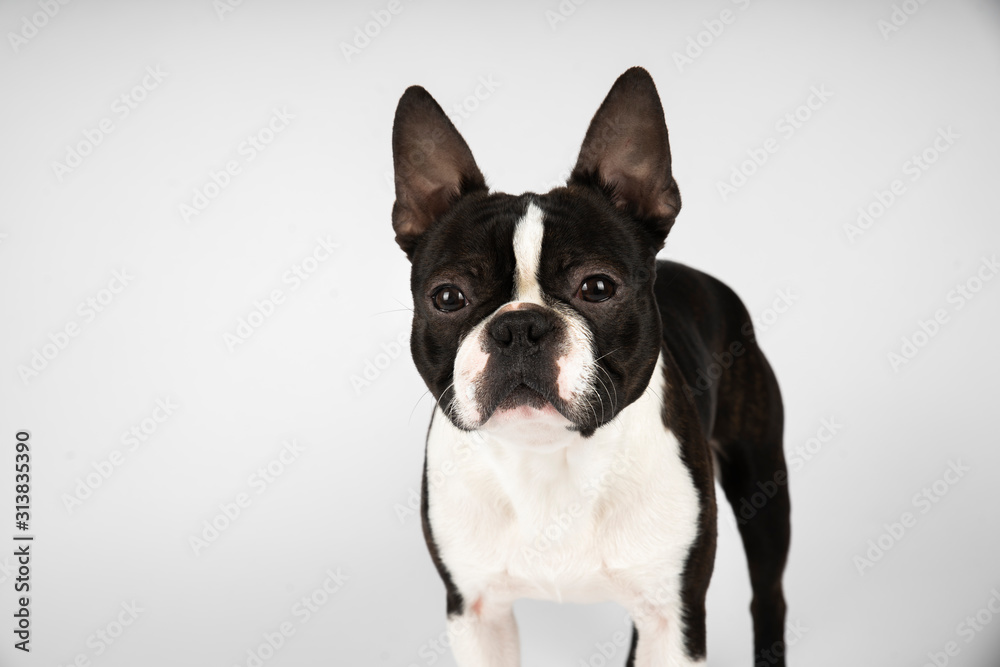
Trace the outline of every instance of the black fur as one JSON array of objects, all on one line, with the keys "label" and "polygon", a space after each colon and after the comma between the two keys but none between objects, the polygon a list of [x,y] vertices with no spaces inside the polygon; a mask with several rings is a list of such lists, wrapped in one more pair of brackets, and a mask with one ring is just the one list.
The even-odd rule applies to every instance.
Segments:
[{"label": "black fur", "polygon": [[428,513],[428,474],[425,456],[421,487],[421,525],[428,551],[437,570],[446,588],[446,612],[448,616],[461,615],[464,611],[464,599],[452,580],[450,573],[441,559],[437,545],[434,539]]}]

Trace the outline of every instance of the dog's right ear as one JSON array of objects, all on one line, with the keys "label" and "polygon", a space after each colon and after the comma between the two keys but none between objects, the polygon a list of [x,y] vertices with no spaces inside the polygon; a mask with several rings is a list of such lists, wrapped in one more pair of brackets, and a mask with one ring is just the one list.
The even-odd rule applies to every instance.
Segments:
[{"label": "dog's right ear", "polygon": [[477,165],[467,144],[439,105],[423,87],[413,86],[405,91],[398,104],[393,127],[392,138],[396,199],[392,211],[392,222],[397,242],[410,259],[417,243],[423,233],[461,197],[472,192],[487,190],[485,180]]}]

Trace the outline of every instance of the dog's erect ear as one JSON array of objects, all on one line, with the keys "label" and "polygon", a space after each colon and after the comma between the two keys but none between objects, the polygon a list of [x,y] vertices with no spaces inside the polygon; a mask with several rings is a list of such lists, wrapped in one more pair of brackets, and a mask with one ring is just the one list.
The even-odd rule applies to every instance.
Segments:
[{"label": "dog's erect ear", "polygon": [[569,184],[594,185],[603,190],[618,208],[645,222],[661,245],[672,225],[681,205],[679,191],[672,175],[668,134],[661,103],[651,76],[644,68],[632,67],[618,78],[592,120],[585,137],[577,163],[569,179]]},{"label": "dog's erect ear", "polygon": [[392,220],[397,242],[411,259],[414,247],[422,234],[463,195],[487,188],[484,177],[477,166],[468,146],[442,109],[426,90],[418,86],[412,86],[405,91],[398,104],[393,127],[392,136],[396,199],[392,211]]}]

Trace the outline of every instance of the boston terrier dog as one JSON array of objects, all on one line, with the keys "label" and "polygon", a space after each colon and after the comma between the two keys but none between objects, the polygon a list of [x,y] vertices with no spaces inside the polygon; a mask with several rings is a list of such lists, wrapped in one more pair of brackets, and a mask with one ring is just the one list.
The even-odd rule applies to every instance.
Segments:
[{"label": "boston terrier dog", "polygon": [[706,650],[705,600],[716,549],[715,476],[735,509],[753,497],[754,512],[741,514],[739,526],[752,580],[755,664],[785,665],[783,573],[790,537],[787,473],[782,450],[783,408],[776,378],[755,340],[750,317],[736,294],[718,280],[680,264],[656,259],[681,207],[662,106],[648,71],[632,67],[617,80],[593,118],[568,183],[544,194],[491,192],[464,139],[424,88],[409,87],[398,102],[392,134],[396,199],[391,213],[395,238],[412,263],[413,312],[411,351],[416,367],[436,401],[426,443],[421,510],[425,541],[446,589],[448,640],[461,667],[516,667],[520,661],[519,637],[511,604],[520,597],[581,603],[613,600],[625,607],[632,620],[630,667],[704,665]]}]

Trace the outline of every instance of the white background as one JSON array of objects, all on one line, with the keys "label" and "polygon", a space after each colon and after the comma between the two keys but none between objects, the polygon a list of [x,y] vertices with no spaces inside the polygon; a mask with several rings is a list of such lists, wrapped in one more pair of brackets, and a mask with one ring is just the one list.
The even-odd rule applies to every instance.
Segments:
[{"label": "white background", "polygon": [[[757,318],[761,342],[779,377],[786,404],[786,450],[801,459],[792,473],[793,543],[786,579],[793,665],[922,665],[955,640],[958,667],[991,667],[1000,655],[1000,617],[971,635],[959,627],[1000,591],[997,388],[1000,279],[975,283],[982,262],[999,251],[997,165],[1000,142],[1000,6],[980,0],[908,2],[912,16],[890,33],[893,2],[564,2],[561,18],[557,1],[482,4],[410,0],[349,60],[342,50],[388,4],[246,1],[228,13],[209,0],[165,3],[77,0],[45,18],[38,2],[13,0],[0,7],[0,57],[3,207],[0,223],[0,490],[3,541],[13,536],[14,433],[27,428],[32,444],[32,653],[13,650],[13,558],[0,555],[0,665],[67,665],[81,655],[95,666],[246,665],[266,634],[288,621],[295,630],[266,665],[453,665],[438,639],[444,628],[444,592],[407,503],[419,484],[430,401],[406,351],[409,264],[392,240],[390,127],[397,99],[407,85],[422,83],[446,109],[466,104],[460,128],[492,186],[505,192],[544,191],[566,177],[591,116],[616,77],[632,64],[650,69],[663,99],[684,207],[663,255],[710,272],[733,286]],[[525,666],[601,664],[596,648],[626,626],[616,605],[577,607],[527,601],[518,605]],[[749,583],[730,511],[725,509],[709,607],[709,665],[750,663]],[[251,504],[196,556],[189,541],[242,492]],[[771,137],[779,149],[725,200],[717,187]],[[276,288],[285,299],[241,345],[223,340]],[[897,178],[906,190],[853,241],[845,230]],[[296,290],[282,277],[315,249],[319,237],[340,245]],[[948,318],[906,363],[894,368],[889,358],[940,308]],[[324,585],[328,570],[348,578],[304,624],[292,606]],[[249,478],[294,439],[303,450],[263,491]],[[197,216],[180,213],[231,159],[240,169]],[[133,452],[121,434],[150,420],[158,398],[179,405]],[[957,137],[915,181],[904,166],[949,127]],[[914,496],[941,479],[952,461],[971,469],[931,505],[914,504]],[[276,108],[294,116],[251,161],[242,143],[266,128]],[[114,127],[66,174],[57,167],[107,117]],[[143,611],[109,647],[95,639],[133,600]],[[120,463],[82,502],[66,506],[77,488],[118,450]],[[842,425],[805,460],[798,454],[826,419]],[[870,568],[857,563],[880,538],[891,547]],[[906,511],[917,520],[898,540],[884,534]],[[815,86],[833,94],[816,110],[800,110]],[[806,119],[790,137],[777,124],[796,110]],[[78,304],[114,296],[90,322]],[[122,268],[133,278],[116,294],[102,291]],[[686,64],[675,60],[699,35],[704,47]],[[713,38],[709,27],[725,9],[735,19]],[[160,69],[162,82],[140,90],[147,68]],[[968,301],[953,291],[966,283],[980,290]],[[58,335],[72,322],[80,328],[68,341]],[[121,95],[135,104],[123,118]]]}]

